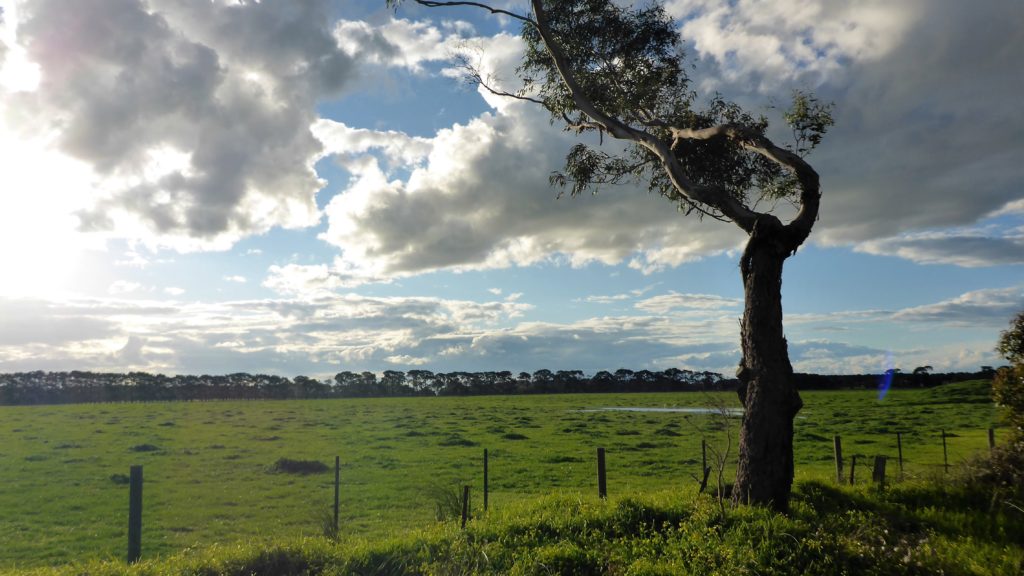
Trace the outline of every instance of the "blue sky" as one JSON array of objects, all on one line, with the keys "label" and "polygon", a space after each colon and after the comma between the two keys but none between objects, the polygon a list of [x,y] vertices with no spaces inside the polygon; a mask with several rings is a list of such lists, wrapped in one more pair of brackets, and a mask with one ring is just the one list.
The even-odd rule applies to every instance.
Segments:
[{"label": "blue sky", "polygon": [[[744,235],[733,225],[687,218],[639,184],[608,188],[593,196],[559,199],[546,180],[578,137],[550,126],[543,110],[465,87],[453,72],[455,54],[470,57],[493,82],[511,90],[522,45],[513,24],[472,9],[425,9],[408,2],[395,13],[378,2],[179,2],[171,0],[0,0],[0,269],[0,371],[79,369],[176,373],[265,372],[329,376],[342,370],[655,369],[674,367],[732,373],[738,359],[742,290],[736,262]],[[693,87],[706,95],[717,91],[767,115],[797,87],[835,103],[836,125],[810,159],[823,181],[822,214],[808,243],[786,265],[783,289],[786,329],[795,369],[824,373],[878,372],[888,367],[969,370],[1001,362],[991,350],[999,332],[1024,304],[1024,125],[1019,112],[1024,16],[1016,0],[969,5],[955,0],[672,1],[667,2],[694,66]]]}]

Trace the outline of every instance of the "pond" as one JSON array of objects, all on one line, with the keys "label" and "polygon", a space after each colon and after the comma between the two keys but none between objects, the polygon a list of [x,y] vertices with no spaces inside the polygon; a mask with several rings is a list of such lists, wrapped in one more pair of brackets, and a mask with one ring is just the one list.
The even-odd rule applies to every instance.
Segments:
[{"label": "pond", "polygon": [[723,412],[729,416],[733,416],[737,417],[743,415],[743,409],[731,407],[720,408],[714,407],[679,407],[675,408],[653,407],[601,407],[603,408],[583,409],[577,410],[577,412],[600,412],[613,411],[630,412],[653,413],[673,413],[696,414],[719,414]]}]

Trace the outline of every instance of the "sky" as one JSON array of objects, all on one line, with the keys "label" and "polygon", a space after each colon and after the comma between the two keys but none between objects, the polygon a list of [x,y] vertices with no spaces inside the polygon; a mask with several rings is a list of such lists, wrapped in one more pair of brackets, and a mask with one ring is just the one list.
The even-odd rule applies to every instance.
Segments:
[{"label": "sky", "polygon": [[[735,225],[685,216],[640,183],[608,187],[593,195],[560,198],[547,181],[579,136],[551,125],[545,112],[532,103],[493,96],[460,80],[457,58],[470,59],[493,84],[512,92],[523,47],[515,21],[471,8],[424,8],[408,2],[390,11],[383,1],[0,0],[0,372],[39,370],[149,371],[168,374],[253,372],[328,377],[343,370],[598,370],[679,368],[733,373],[738,362],[742,288],[737,262],[745,237]],[[1024,72],[1024,13],[1018,0],[735,0],[671,0],[664,5],[677,24],[691,65],[692,87],[705,98],[718,92],[771,119],[798,88],[834,103],[835,125],[809,160],[822,177],[821,215],[808,242],[786,263],[783,288],[786,336],[797,372],[870,373],[929,365],[937,371],[970,370],[1003,363],[992,350],[999,333],[1024,305]],[[523,2],[501,0],[501,5],[524,13]],[[786,129],[775,127],[772,136],[785,143]]]}]

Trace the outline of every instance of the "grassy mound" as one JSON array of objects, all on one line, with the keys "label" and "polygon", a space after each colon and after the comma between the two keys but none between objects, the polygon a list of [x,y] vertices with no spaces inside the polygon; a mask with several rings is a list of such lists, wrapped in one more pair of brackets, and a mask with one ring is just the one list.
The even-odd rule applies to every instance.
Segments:
[{"label": "grassy mound", "polygon": [[605,501],[568,494],[548,496],[473,520],[465,531],[451,521],[382,541],[353,540],[336,543],[321,538],[233,546],[215,546],[163,559],[144,561],[129,568],[118,562],[94,563],[32,572],[36,574],[248,576],[313,575],[511,574],[515,575],[590,574],[653,575],[832,574],[867,575],[1016,575],[1024,565],[1024,515],[1011,509],[990,509],[985,496],[951,484],[902,484],[882,494],[870,489],[849,489],[813,482],[797,486],[790,515],[780,515],[760,508],[721,509],[711,497],[664,493]]},{"label": "grassy mound", "polygon": [[922,404],[993,404],[992,383],[988,380],[974,380],[943,385],[928,389],[919,401]]}]

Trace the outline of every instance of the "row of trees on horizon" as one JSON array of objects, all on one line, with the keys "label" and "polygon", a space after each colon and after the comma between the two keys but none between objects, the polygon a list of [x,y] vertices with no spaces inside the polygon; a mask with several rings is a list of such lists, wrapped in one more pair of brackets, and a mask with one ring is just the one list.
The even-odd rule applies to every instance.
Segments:
[{"label": "row of trees on horizon", "polygon": [[[660,371],[619,369],[613,372],[601,371],[589,376],[580,370],[538,370],[532,373],[504,371],[434,373],[428,370],[386,371],[382,373],[342,371],[332,379],[319,380],[304,376],[289,378],[275,375],[240,373],[221,375],[167,375],[142,372],[106,373],[84,371],[56,372],[38,371],[0,374],[0,405],[24,405],[117,402],[252,399],[316,399],[339,398],[537,394],[701,391],[735,390],[739,382],[715,372],[671,369]],[[996,370],[984,365],[980,372],[932,373],[930,367],[920,367],[909,373],[891,369],[886,374],[837,375],[794,374],[797,389],[871,389],[888,380],[894,388],[922,387],[977,378],[991,379]]]}]

